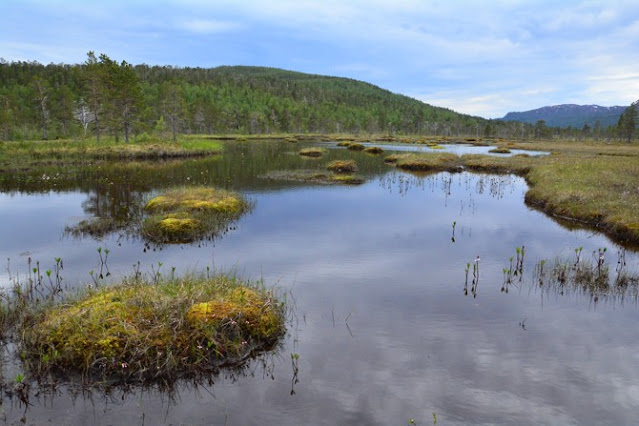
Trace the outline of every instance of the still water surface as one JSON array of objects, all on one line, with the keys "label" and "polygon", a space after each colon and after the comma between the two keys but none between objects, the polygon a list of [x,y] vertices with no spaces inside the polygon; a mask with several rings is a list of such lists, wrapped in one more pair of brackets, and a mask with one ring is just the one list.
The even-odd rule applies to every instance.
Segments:
[{"label": "still water surface", "polygon": [[[10,260],[11,274],[24,273],[28,256],[50,269],[54,257],[63,257],[65,283],[73,287],[91,283],[89,271],[99,266],[97,247],[110,249],[108,264],[113,281],[131,272],[139,260],[142,272],[166,271],[224,270],[277,287],[287,293],[292,319],[283,347],[250,363],[243,371],[223,373],[210,384],[181,384],[175,394],[136,389],[105,395],[97,391],[75,395],[67,388],[33,398],[25,415],[27,423],[84,424],[381,424],[432,424],[435,415],[438,424],[634,424],[639,413],[639,311],[635,298],[602,298],[596,303],[585,293],[536,288],[533,268],[539,260],[574,256],[574,249],[583,246],[584,258],[599,248],[607,247],[607,260],[613,270],[619,248],[604,237],[587,230],[570,230],[523,204],[526,184],[522,178],[464,173],[421,175],[406,174],[384,164],[383,157],[332,149],[323,160],[305,160],[296,155],[297,147],[284,142],[230,145],[224,158],[167,164],[157,168],[89,171],[82,184],[64,180],[37,185],[38,176],[18,176],[0,193],[0,257]],[[79,220],[96,214],[135,218],[141,204],[163,188],[180,183],[214,184],[242,192],[255,203],[254,209],[221,237],[198,244],[154,247],[122,228],[99,239],[68,232]],[[317,186],[258,178],[270,170],[323,167],[333,158],[354,158],[367,182],[360,186]],[[525,248],[524,280],[502,293],[503,269],[522,244]],[[464,292],[466,264],[479,257],[480,277],[475,297]],[[4,401],[3,408],[8,423],[21,419],[25,409],[16,401]],[[628,268],[637,268],[637,254],[627,253]],[[3,270],[0,283],[8,283],[10,273]],[[295,366],[290,354],[300,355]]]}]

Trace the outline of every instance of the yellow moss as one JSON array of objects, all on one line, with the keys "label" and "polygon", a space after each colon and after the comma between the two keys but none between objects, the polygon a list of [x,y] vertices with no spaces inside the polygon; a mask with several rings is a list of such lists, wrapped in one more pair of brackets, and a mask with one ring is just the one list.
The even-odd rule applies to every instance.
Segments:
[{"label": "yellow moss", "polygon": [[268,297],[262,297],[254,290],[243,287],[238,287],[232,291],[222,300],[215,300],[194,304],[186,314],[187,323],[194,328],[199,329],[207,328],[212,330],[222,324],[234,323],[240,329],[252,337],[264,339],[268,339],[278,334],[282,326],[282,319]]},{"label": "yellow moss", "polygon": [[242,209],[242,202],[237,198],[229,196],[224,198],[221,200],[213,204],[213,208],[218,211],[226,213],[239,213]]},{"label": "yellow moss", "polygon": [[181,234],[192,231],[196,230],[201,227],[201,222],[195,219],[189,218],[182,218],[168,217],[158,222],[158,227],[164,232],[170,234]]}]

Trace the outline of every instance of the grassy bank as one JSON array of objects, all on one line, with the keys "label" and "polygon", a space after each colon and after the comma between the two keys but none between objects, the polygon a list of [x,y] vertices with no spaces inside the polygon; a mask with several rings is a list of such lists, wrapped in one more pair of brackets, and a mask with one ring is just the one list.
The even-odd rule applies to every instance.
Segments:
[{"label": "grassy bank", "polygon": [[200,138],[184,138],[176,143],[159,141],[150,141],[134,142],[129,144],[117,143],[112,140],[105,140],[98,143],[94,140],[70,140],[15,142],[0,142],[0,171],[22,170],[41,166],[72,163],[74,164],[101,161],[120,160],[141,160],[198,157],[222,153],[222,144],[218,141],[209,140]]},{"label": "grassy bank", "polygon": [[170,279],[155,279],[153,283],[140,279],[126,279],[120,284],[89,291],[82,295],[56,304],[37,308],[26,302],[19,313],[24,317],[19,329],[19,344],[21,356],[30,377],[40,381],[61,378],[80,380],[84,383],[150,383],[165,382],[215,371],[220,367],[238,365],[255,352],[272,348],[285,331],[284,303],[277,301],[271,291],[247,284],[229,276],[218,275],[210,278],[193,276]]},{"label": "grassy bank", "polygon": [[513,173],[525,177],[530,187],[525,199],[528,204],[558,218],[582,223],[605,233],[619,242],[634,246],[639,245],[639,173],[639,147],[623,144],[542,142],[544,143],[514,143],[513,148],[546,150],[552,153],[546,156],[534,156],[520,155],[509,157],[481,155],[466,155],[458,157],[447,154],[434,154],[428,153],[395,155],[386,160],[401,169],[419,171],[437,170],[458,171],[462,169],[481,172],[500,173]]}]

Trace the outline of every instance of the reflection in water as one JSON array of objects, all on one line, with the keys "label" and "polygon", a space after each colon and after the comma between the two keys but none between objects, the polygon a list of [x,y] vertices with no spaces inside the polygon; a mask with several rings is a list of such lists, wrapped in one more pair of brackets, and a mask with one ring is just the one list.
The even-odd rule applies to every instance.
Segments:
[{"label": "reflection in water", "polygon": [[[9,419],[19,419],[20,423],[29,424],[39,424],[42,419],[31,414],[30,407],[53,407],[71,401],[73,409],[57,414],[55,424],[165,424],[166,419],[174,416],[174,411],[180,406],[186,394],[191,398],[195,394],[201,399],[208,394],[214,402],[216,400],[216,383],[232,384],[242,380],[276,380],[274,372],[276,353],[269,353],[236,367],[221,370],[214,374],[208,374],[177,382],[161,383],[151,386],[101,386],[88,387],[81,384],[66,384],[47,387],[39,387],[37,392],[33,392],[23,398],[15,388],[5,394],[8,398],[3,406],[5,421]],[[210,413],[197,424],[224,424],[228,422],[228,415],[222,411],[213,417]],[[132,408],[136,407],[135,423],[132,416],[120,414]],[[105,414],[109,419],[105,422]]]}]

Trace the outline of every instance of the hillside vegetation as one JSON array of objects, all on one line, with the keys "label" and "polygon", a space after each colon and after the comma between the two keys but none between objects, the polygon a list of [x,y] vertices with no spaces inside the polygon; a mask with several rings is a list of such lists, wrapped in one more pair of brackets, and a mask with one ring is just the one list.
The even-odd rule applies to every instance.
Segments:
[{"label": "hillside vegetation", "polygon": [[[480,119],[432,106],[408,97],[395,94],[370,84],[350,79],[313,75],[270,68],[255,67],[179,68],[168,66],[131,65],[123,61],[120,65],[104,55],[97,58],[91,53],[86,63],[79,65],[44,65],[34,62],[0,63],[0,139],[46,139],[75,137],[94,134],[124,135],[125,124],[134,135],[157,130],[173,133],[221,134],[296,133],[449,133],[462,127],[475,128]],[[126,106],[129,115],[126,124],[121,117]],[[122,99],[121,90],[127,91],[128,99]]]},{"label": "hillside vegetation", "polygon": [[117,140],[143,139],[149,134],[164,136],[175,141],[178,134],[252,134],[331,133],[393,135],[418,135],[422,134],[463,137],[543,138],[556,137],[583,138],[609,138],[617,135],[615,128],[557,129],[538,122],[534,124],[485,119],[457,113],[449,109],[438,107],[353,79],[315,75],[264,67],[230,66],[207,68],[137,65],[115,61],[103,54],[98,56],[89,51],[86,62],[74,65],[60,64],[45,65],[35,62],[7,62],[0,59],[0,140],[29,140],[83,138],[93,136],[99,141],[104,135]]}]

